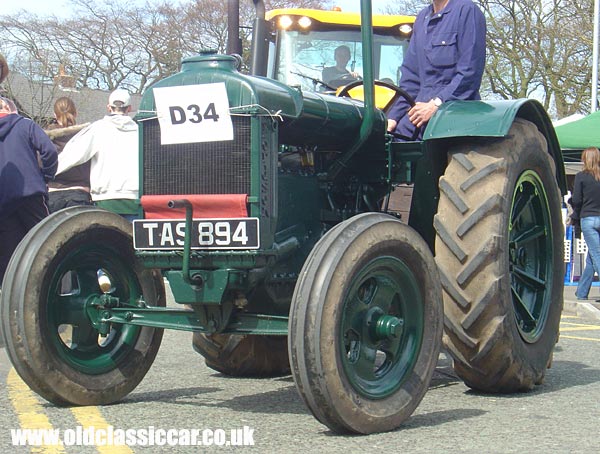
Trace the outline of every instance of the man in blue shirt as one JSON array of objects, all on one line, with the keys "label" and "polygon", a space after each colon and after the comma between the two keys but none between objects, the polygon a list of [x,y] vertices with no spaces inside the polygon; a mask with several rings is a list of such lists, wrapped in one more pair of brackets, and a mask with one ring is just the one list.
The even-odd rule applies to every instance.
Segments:
[{"label": "man in blue shirt", "polygon": [[478,7],[470,0],[433,0],[432,4],[421,11],[416,18],[413,34],[401,68],[402,74],[399,85],[415,98],[416,104],[412,109],[402,97],[388,111],[388,129],[408,139],[420,139],[426,124],[443,102],[454,100],[480,100],[479,90],[485,63],[486,45],[485,41],[486,29],[485,17]]}]

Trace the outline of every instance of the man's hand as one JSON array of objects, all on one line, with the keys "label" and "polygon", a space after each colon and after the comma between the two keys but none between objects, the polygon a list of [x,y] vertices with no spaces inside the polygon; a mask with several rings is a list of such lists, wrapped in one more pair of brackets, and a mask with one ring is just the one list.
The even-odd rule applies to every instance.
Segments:
[{"label": "man's hand", "polygon": [[[428,101],[430,102],[416,102],[414,106],[408,111],[409,120],[417,127],[421,127],[428,122],[438,109],[433,100]],[[389,119],[388,121],[388,131],[389,129]]]},{"label": "man's hand", "polygon": [[392,119],[388,119],[387,122],[387,131],[389,132],[393,131],[396,127],[397,123],[398,122]]}]

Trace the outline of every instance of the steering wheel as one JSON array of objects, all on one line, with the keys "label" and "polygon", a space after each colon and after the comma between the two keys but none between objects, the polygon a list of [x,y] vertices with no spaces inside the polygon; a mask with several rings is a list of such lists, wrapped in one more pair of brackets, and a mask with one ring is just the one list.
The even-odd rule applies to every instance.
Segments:
[{"label": "steering wheel", "polygon": [[338,76],[334,79],[328,81],[326,84],[336,89],[339,87],[344,86],[348,84],[353,84],[358,82],[362,82],[362,78],[360,76],[356,77],[349,73],[345,73],[347,74],[342,74]]},{"label": "steering wheel", "polygon": [[[376,86],[384,87],[385,89],[390,90],[394,93],[382,109],[385,112],[395,103],[398,98],[403,97],[412,108],[415,104],[415,100],[407,91],[393,84],[375,79],[374,84]],[[364,81],[360,80],[353,81],[355,82],[350,83],[341,89],[337,96],[353,97],[350,93],[354,88],[364,85]],[[420,128],[415,128],[415,131],[412,137],[405,136],[394,132],[390,132],[388,133],[395,137],[410,141],[414,141],[418,134]]]}]

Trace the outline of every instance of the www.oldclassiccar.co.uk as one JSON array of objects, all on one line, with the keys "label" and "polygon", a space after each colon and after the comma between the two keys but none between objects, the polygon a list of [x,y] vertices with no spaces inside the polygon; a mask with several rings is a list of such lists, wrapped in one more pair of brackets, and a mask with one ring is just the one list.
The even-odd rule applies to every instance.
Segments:
[{"label": "www.oldclassiccar.co.uk", "polygon": [[110,426],[103,428],[77,426],[72,429],[10,429],[12,446],[254,446],[254,429],[247,426],[241,428],[223,429],[179,429],[173,428],[165,429],[149,426],[145,428],[129,429],[121,429]]}]

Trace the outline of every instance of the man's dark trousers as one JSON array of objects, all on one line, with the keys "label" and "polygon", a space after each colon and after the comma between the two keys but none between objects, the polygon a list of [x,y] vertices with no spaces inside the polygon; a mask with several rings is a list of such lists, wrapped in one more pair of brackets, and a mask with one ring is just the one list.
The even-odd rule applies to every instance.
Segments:
[{"label": "man's dark trousers", "polygon": [[6,216],[0,216],[0,286],[2,285],[2,281],[12,254],[20,242],[31,228],[35,226],[41,220],[48,216],[49,212],[47,202],[47,196],[44,194],[36,194],[20,200],[18,208]]}]

